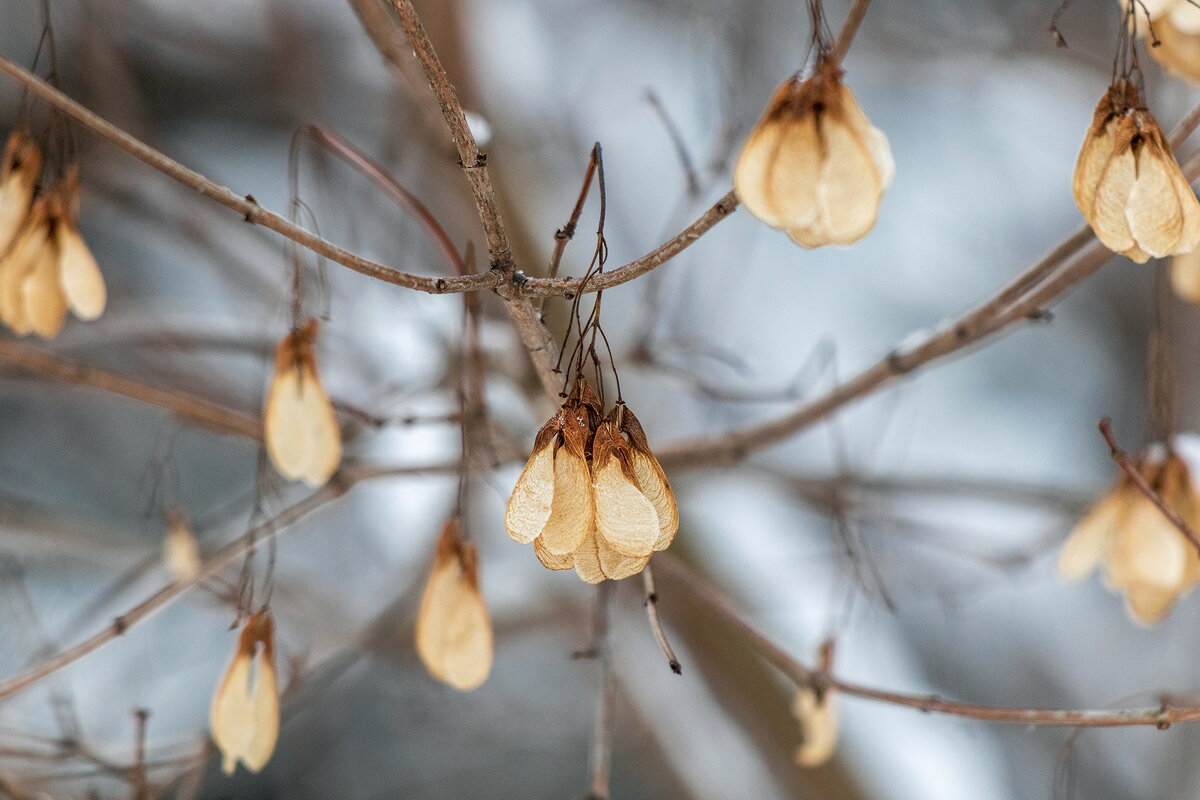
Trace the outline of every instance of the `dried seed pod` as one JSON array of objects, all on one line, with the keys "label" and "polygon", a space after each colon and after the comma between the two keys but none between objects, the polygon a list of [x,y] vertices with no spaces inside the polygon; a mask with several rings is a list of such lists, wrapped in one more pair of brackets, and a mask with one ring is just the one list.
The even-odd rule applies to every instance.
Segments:
[{"label": "dried seed pod", "polygon": [[[1116,484],[1076,526],[1060,554],[1059,573],[1068,580],[1078,580],[1102,563],[1104,583],[1109,590],[1123,595],[1131,615],[1139,623],[1149,625],[1164,619],[1180,596],[1190,590],[1200,579],[1200,554],[1189,540],[1133,482],[1122,475]],[[1200,505],[1187,465],[1175,454],[1169,453],[1163,458],[1143,458],[1137,466],[1138,472],[1172,510],[1191,525],[1195,525]]]},{"label": "dried seed pod", "polygon": [[540,563],[548,569],[559,571],[571,569],[575,566],[574,558],[574,554],[570,553],[563,555],[556,555],[549,552],[542,543],[541,538],[533,540],[533,547],[535,555]]},{"label": "dried seed pod", "polygon": [[827,762],[835,751],[838,737],[837,713],[834,692],[830,690],[820,693],[808,686],[801,686],[795,696],[792,709],[801,726],[801,743],[795,752],[795,762],[802,767],[815,767]]},{"label": "dried seed pod", "polygon": [[598,537],[614,550],[627,557],[642,558],[649,556],[660,536],[659,518],[656,509],[640,489],[633,465],[631,448],[615,423],[607,420],[597,428],[593,444],[593,463],[596,525]]},{"label": "dried seed pod", "polygon": [[652,547],[654,551],[665,550],[673,540],[678,527],[679,518],[676,499],[664,471],[649,446],[645,432],[637,418],[629,408],[625,406],[620,419],[620,428],[628,437],[631,453],[631,459],[639,488],[655,509],[659,524],[659,536]]},{"label": "dried seed pod", "polygon": [[546,565],[564,563],[593,526],[594,509],[591,474],[588,457],[595,421],[599,414],[599,400],[586,381],[579,379],[557,413],[538,432],[531,455],[515,486],[506,510],[505,527],[510,537],[521,543],[537,542],[539,559]]},{"label": "dried seed pod", "polygon": [[560,412],[544,425],[536,436],[532,452],[516,483],[507,505],[505,517],[505,528],[511,539],[523,544],[528,544],[539,537],[551,515],[555,481],[555,446],[564,421]]},{"label": "dried seed pod", "polygon": [[493,658],[493,638],[492,627],[486,604],[478,587],[477,554],[474,546],[460,539],[456,520],[452,519],[446,523],[436,548],[434,560],[422,598],[416,626],[416,649],[426,668],[433,677],[461,691],[472,691],[485,681],[491,669]]},{"label": "dried seed pod", "polygon": [[11,247],[0,259],[0,319],[18,335],[27,335],[34,330],[34,322],[30,315],[25,286],[30,277],[38,271],[51,245],[51,225],[50,202],[45,194],[35,200]]},{"label": "dried seed pod", "polygon": [[1200,203],[1181,171],[1156,120],[1139,102],[1137,88],[1123,79],[1110,87],[1096,108],[1092,124],[1077,161],[1073,184],[1077,204],[1099,239],[1111,249],[1141,264],[1152,257],[1191,252],[1200,244]]},{"label": "dried seed pod", "polygon": [[591,434],[586,421],[577,413],[577,409],[568,409],[563,430],[562,445],[557,449],[554,459],[554,491],[552,512],[538,540],[550,554],[561,556],[570,554],[579,546],[585,535],[593,526],[595,507],[593,499],[591,474],[586,455],[587,444]]},{"label": "dried seed pod", "polygon": [[273,622],[269,612],[264,610],[252,616],[242,629],[233,658],[215,692],[210,713],[210,725],[214,741],[222,754],[222,770],[231,775],[239,759],[251,772],[258,772],[269,760],[277,743],[280,721],[280,709],[273,639]]},{"label": "dried seed pod", "polygon": [[649,562],[649,557],[638,558],[626,556],[608,546],[602,537],[593,529],[585,537],[572,556],[577,575],[587,583],[596,584],[606,580],[620,580],[641,572]]},{"label": "dried seed pod", "polygon": [[94,257],[78,229],[77,213],[80,191],[79,171],[72,166],[59,184],[60,200],[59,215],[53,232],[58,253],[57,276],[66,305],[77,318],[88,322],[98,318],[106,307],[107,293],[104,278]]},{"label": "dried seed pod", "polygon": [[1109,556],[1113,534],[1120,526],[1139,491],[1122,472],[1115,486],[1099,500],[1075,526],[1063,547],[1058,562],[1058,574],[1067,581],[1080,581],[1097,568]]},{"label": "dried seed pod", "polygon": [[15,130],[8,137],[0,164],[0,257],[9,249],[23,225],[28,214],[40,174],[43,160],[41,150],[25,130]]},{"label": "dried seed pod", "polygon": [[1200,247],[1190,253],[1177,255],[1171,259],[1170,276],[1173,289],[1177,296],[1186,301],[1196,304],[1200,304]]},{"label": "dried seed pod", "polygon": [[870,124],[850,89],[841,82],[841,69],[829,59],[822,58],[809,79],[789,78],[775,93],[742,150],[734,172],[734,186],[739,199],[753,215],[773,227],[787,231],[795,243],[810,248],[831,244],[849,245],[863,237],[874,225],[882,195],[892,180],[894,165],[886,135]]},{"label": "dried seed pod", "polygon": [[201,572],[202,562],[198,545],[186,518],[179,509],[171,509],[167,515],[167,530],[163,545],[163,564],[177,582],[189,582]]},{"label": "dried seed pod", "polygon": [[[1200,573],[1200,556],[1195,547],[1150,499],[1139,493],[1133,499],[1120,526],[1114,534],[1106,572],[1108,584],[1124,594],[1129,611],[1136,621],[1146,625],[1157,623],[1169,613],[1177,599],[1194,585]],[[1197,508],[1196,496],[1187,465],[1176,455],[1169,453],[1148,481],[1169,508],[1186,520],[1195,520]]]},{"label": "dried seed pod", "polygon": [[317,322],[311,320],[284,337],[276,350],[274,375],[266,399],[264,417],[265,440],[271,460],[281,475],[290,480],[302,480],[312,487],[322,486],[339,467],[342,451],[340,434],[332,404],[318,376],[314,352]]}]

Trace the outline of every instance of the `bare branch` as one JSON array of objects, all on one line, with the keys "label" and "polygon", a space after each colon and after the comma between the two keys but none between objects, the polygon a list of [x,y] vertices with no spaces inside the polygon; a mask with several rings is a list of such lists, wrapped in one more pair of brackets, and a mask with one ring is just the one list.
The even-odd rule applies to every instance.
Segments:
[{"label": "bare branch", "polygon": [[49,104],[62,111],[93,132],[164,174],[244,216],[245,220],[272,230],[320,255],[362,274],[390,283],[435,294],[462,291],[473,291],[493,288],[501,282],[502,276],[490,272],[461,278],[457,277],[437,278],[414,275],[381,265],[356,255],[333,244],[261,206],[249,195],[243,197],[173,160],[110,123],[21,67],[0,56],[0,71]]},{"label": "bare branch", "polygon": [[911,708],[925,712],[934,712],[986,721],[1044,726],[1083,727],[1153,726],[1162,729],[1174,723],[1200,721],[1200,706],[1173,706],[1166,702],[1158,708],[1078,710],[999,707],[949,701],[930,695],[917,695],[888,691],[841,680],[830,674],[806,667],[745,620],[712,584],[678,559],[666,553],[656,555],[656,563],[675,585],[685,590],[706,608],[740,631],[765,659],[798,685],[808,685],[821,690],[835,690],[843,694]]},{"label": "bare branch", "polygon": [[171,411],[183,419],[222,433],[229,433],[257,440],[262,439],[262,425],[259,420],[184,392],[156,388],[88,365],[69,361],[13,342],[0,340],[0,361],[40,377],[52,380],[97,388]]}]

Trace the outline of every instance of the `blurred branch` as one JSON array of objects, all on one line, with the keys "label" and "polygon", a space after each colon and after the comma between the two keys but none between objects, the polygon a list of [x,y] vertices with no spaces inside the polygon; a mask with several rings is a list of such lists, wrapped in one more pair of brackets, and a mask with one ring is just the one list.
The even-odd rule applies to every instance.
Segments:
[{"label": "blurred branch", "polygon": [[262,439],[262,426],[260,421],[187,393],[156,388],[88,365],[65,360],[13,342],[0,340],[0,361],[40,377],[60,382],[89,386],[169,410],[182,418],[218,432],[235,434],[257,440]]},{"label": "blurred branch", "polygon": [[1088,727],[1153,726],[1164,729],[1174,723],[1200,721],[1200,706],[1172,706],[1166,698],[1159,708],[1076,710],[1001,707],[947,701],[937,696],[898,693],[844,681],[827,672],[807,667],[754,627],[723,597],[719,589],[680,560],[664,552],[655,555],[654,564],[679,587],[685,590],[725,622],[738,630],[760,655],[796,684],[811,686],[820,690],[835,690],[847,695],[915,709],[925,712],[934,712],[986,721],[1045,726]]},{"label": "blurred branch", "polygon": [[594,720],[588,767],[589,777],[587,800],[608,800],[616,692],[612,661],[610,633],[610,614],[614,583],[606,580],[598,586],[594,598],[593,628],[591,650],[597,663],[600,673],[596,688]]}]

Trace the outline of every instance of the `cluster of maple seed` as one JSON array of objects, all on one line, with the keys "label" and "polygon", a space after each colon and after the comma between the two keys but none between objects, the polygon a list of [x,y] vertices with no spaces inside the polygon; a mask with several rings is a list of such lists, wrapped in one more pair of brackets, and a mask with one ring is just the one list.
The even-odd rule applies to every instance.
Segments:
[{"label": "cluster of maple seed", "polygon": [[1159,124],[1140,102],[1137,87],[1123,78],[1112,85],[1098,103],[1093,122],[1079,154],[1073,180],[1076,203],[1102,243],[1139,264],[1151,258],[1190,253],[1200,245],[1200,202],[1186,180]]},{"label": "cluster of maple seed", "polygon": [[557,413],[538,431],[531,456],[516,483],[505,513],[505,527],[510,537],[521,544],[533,544],[535,555],[546,568],[557,570],[573,569],[588,584],[621,579],[641,572],[653,552],[668,548],[678,528],[678,511],[674,494],[638,420],[623,402],[603,416],[600,400],[586,380],[579,377]]},{"label": "cluster of maple seed", "polygon": [[817,62],[812,76],[804,80],[792,76],[778,88],[742,149],[734,171],[734,187],[740,202],[758,219],[775,228],[786,231],[794,242],[806,248],[852,244],[867,234],[874,225],[882,195],[893,179],[894,165],[887,137],[870,123],[850,89],[842,83],[842,69],[824,54]]},{"label": "cluster of maple seed", "polygon": [[[1200,551],[1145,493],[1122,471],[1116,483],[1076,525],[1061,552],[1058,565],[1060,575],[1070,581],[1080,580],[1099,567],[1103,568],[1104,583],[1111,591],[1122,594],[1133,618],[1146,626],[1157,623],[1167,616],[1178,599],[1192,589],[1200,579]],[[1191,526],[1200,521],[1200,498],[1187,465],[1179,455],[1169,451],[1164,454],[1151,452],[1141,458],[1136,467],[1139,474],[1169,508]]]},{"label": "cluster of maple seed", "polygon": [[44,158],[41,148],[28,132],[20,128],[9,135],[0,165],[0,321],[20,336],[34,333],[46,339],[58,335],[69,311],[84,321],[99,318],[106,304],[106,289],[102,274],[79,230],[77,221],[80,190],[79,174],[76,165],[67,166],[47,188],[42,186]]}]

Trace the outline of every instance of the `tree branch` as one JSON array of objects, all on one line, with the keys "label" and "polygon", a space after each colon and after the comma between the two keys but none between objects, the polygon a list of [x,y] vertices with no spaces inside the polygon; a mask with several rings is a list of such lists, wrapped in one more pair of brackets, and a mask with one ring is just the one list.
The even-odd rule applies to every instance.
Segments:
[{"label": "tree branch", "polygon": [[582,290],[585,294],[606,290],[638,278],[670,260],[686,249],[717,224],[735,211],[740,203],[734,192],[730,191],[685,229],[653,251],[620,267],[595,274],[584,284],[581,278],[568,279],[546,278],[526,278],[521,285],[523,293],[535,296],[568,295],[573,296]]},{"label": "tree branch", "polygon": [[1165,728],[1174,723],[1200,721],[1200,706],[1172,706],[1167,702],[1156,708],[1078,710],[999,707],[949,701],[936,696],[908,694],[879,689],[845,681],[825,672],[808,668],[751,625],[721,594],[717,588],[678,559],[665,552],[656,554],[655,565],[677,586],[683,589],[706,608],[742,633],[762,657],[799,686],[805,685],[824,690],[835,690],[843,694],[929,712],[940,713],[986,721],[1046,726],[1086,727],[1151,726]]},{"label": "tree branch", "polygon": [[243,436],[255,440],[262,440],[262,425],[259,420],[192,395],[177,391],[160,389],[84,364],[69,361],[10,341],[0,340],[0,361],[42,378],[100,389],[167,410],[184,419],[215,431]]},{"label": "tree branch", "polygon": [[175,161],[115,126],[13,62],[0,56],[0,71],[41,99],[74,119],[86,128],[169,177],[207,197],[243,215],[246,221],[272,230],[318,254],[362,274],[390,283],[434,294],[495,288],[502,281],[502,276],[491,272],[463,277],[434,278],[416,275],[389,268],[356,255],[333,244],[261,206],[248,195],[243,197]]}]

